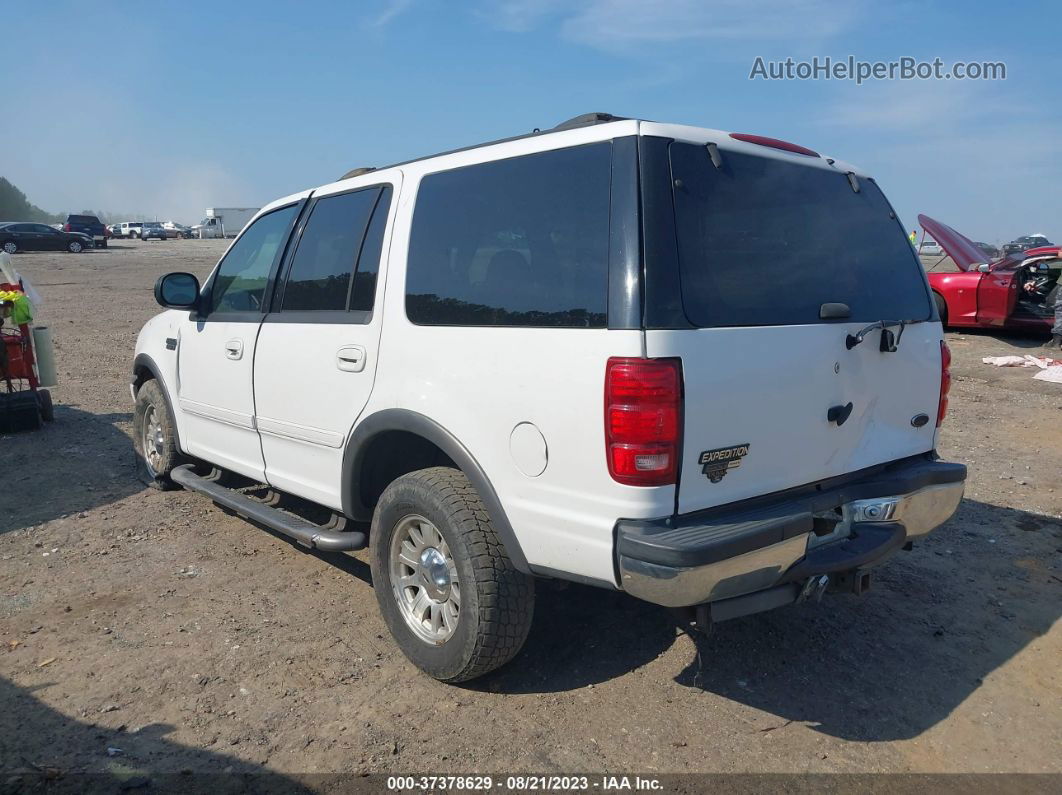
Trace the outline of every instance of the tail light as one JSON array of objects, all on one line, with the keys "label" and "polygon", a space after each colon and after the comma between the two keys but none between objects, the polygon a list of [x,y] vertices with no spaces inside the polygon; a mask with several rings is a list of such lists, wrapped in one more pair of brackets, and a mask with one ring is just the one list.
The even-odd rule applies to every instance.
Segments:
[{"label": "tail light", "polygon": [[730,133],[730,137],[736,140],[768,147],[812,157],[821,157],[818,153],[808,148],[782,140],[765,136],[739,133]]},{"label": "tail light", "polygon": [[940,427],[946,415],[948,407],[948,396],[951,385],[951,377],[950,366],[952,359],[950,350],[946,342],[942,340],[940,343],[941,355],[941,365],[940,394],[938,406],[937,427]]},{"label": "tail light", "polygon": [[69,223],[65,223],[63,227],[63,231],[66,232],[70,232],[72,231],[71,226]]},{"label": "tail light", "polygon": [[677,479],[678,454],[682,420],[681,368],[679,359],[650,359],[613,357],[608,360],[605,378],[605,432],[606,454],[610,474],[616,482],[636,486],[673,485]]}]

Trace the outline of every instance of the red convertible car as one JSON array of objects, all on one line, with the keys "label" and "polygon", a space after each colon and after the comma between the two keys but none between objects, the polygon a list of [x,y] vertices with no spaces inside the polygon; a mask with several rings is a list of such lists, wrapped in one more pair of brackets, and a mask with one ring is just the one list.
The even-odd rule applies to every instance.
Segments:
[{"label": "red convertible car", "polygon": [[950,227],[924,215],[919,215],[918,220],[929,235],[936,240],[958,268],[960,272],[936,272],[930,267],[927,273],[943,326],[997,328],[1049,333],[1054,321],[1054,303],[1059,277],[1062,272],[1062,257],[1059,246],[1048,246],[1015,253],[989,261],[984,252],[965,236]]}]

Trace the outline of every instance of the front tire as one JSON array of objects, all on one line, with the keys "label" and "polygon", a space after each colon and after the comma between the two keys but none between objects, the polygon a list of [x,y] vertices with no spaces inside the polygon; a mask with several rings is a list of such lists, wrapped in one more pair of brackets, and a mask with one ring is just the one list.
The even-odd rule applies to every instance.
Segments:
[{"label": "front tire", "polygon": [[170,490],[177,487],[168,477],[173,468],[181,463],[174,432],[174,422],[157,381],[149,380],[142,385],[137,393],[134,415],[134,442],[138,477],[147,485],[162,490]]},{"label": "front tire", "polygon": [[10,255],[15,254],[18,250],[17,243],[13,240],[8,240],[0,244],[0,248],[5,252]]},{"label": "front tire", "polygon": [[934,293],[934,299],[940,320],[945,329],[947,326],[947,318],[948,312],[946,303],[943,297],[937,293]]},{"label": "front tire", "polygon": [[68,243],[67,248],[68,251],[75,254],[83,252],[83,246],[78,240],[73,240]]},{"label": "front tire", "polygon": [[438,680],[453,683],[471,680],[494,670],[511,660],[523,646],[531,626],[534,602],[534,579],[516,569],[496,534],[481,499],[462,471],[438,466],[403,475],[389,485],[377,503],[370,532],[372,578],[380,610],[400,649],[417,667]]}]

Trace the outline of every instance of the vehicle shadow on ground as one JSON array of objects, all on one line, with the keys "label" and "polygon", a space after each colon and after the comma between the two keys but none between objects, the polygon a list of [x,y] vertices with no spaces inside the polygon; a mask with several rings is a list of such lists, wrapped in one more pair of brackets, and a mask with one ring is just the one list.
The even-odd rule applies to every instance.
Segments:
[{"label": "vehicle shadow on ground", "polygon": [[106,728],[72,719],[44,704],[29,690],[0,677],[0,772],[5,782],[4,791],[90,792],[149,791],[212,792],[281,792],[308,791],[296,781],[253,763],[182,745],[165,738],[175,728],[165,724],[152,724],[133,732]]},{"label": "vehicle shadow on ground", "polygon": [[[689,689],[708,691],[780,717],[781,723],[803,722],[820,731],[843,739],[874,742],[913,738],[938,723],[976,691],[984,679],[1048,631],[1062,613],[1061,579],[1048,565],[1062,540],[1062,522],[1051,517],[965,500],[955,518],[909,552],[899,554],[875,572],[874,588],[864,596],[828,595],[821,603],[796,606],[718,624],[710,636],[695,636],[696,651],[676,681]],[[616,593],[574,586],[562,591],[540,588],[536,622],[524,651],[514,662],[475,687],[513,693],[565,691],[621,676],[653,660],[675,642],[676,628],[669,612]]]},{"label": "vehicle shadow on ground", "polygon": [[117,425],[131,423],[132,415],[126,412],[95,414],[57,403],[55,407],[55,421],[38,430],[0,436],[0,448],[3,452],[0,476],[4,498],[0,502],[0,535],[115,502],[144,488],[135,475],[131,440]]},{"label": "vehicle shadow on ground", "polygon": [[[1001,329],[967,328],[957,327],[946,330],[949,335],[958,336],[978,337],[998,340],[1019,348],[1027,348],[1032,352],[1036,349],[1043,349],[1044,344],[1051,336],[1048,330],[1040,332],[1025,330]],[[1045,350],[1043,355],[1050,355],[1050,351]]]}]

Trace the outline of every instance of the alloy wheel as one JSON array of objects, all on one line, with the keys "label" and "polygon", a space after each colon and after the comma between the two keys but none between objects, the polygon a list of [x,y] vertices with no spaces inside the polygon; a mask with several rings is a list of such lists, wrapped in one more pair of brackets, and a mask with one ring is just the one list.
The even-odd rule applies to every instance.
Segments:
[{"label": "alloy wheel", "polygon": [[142,429],[142,449],[145,462],[152,476],[157,476],[161,463],[165,442],[160,416],[154,405],[149,405],[145,411]]},{"label": "alloy wheel", "polygon": [[409,515],[399,521],[392,534],[389,557],[389,571],[393,594],[405,622],[420,639],[432,645],[444,644],[456,631],[460,615],[461,592],[456,565],[445,540],[436,526],[422,515]]}]

